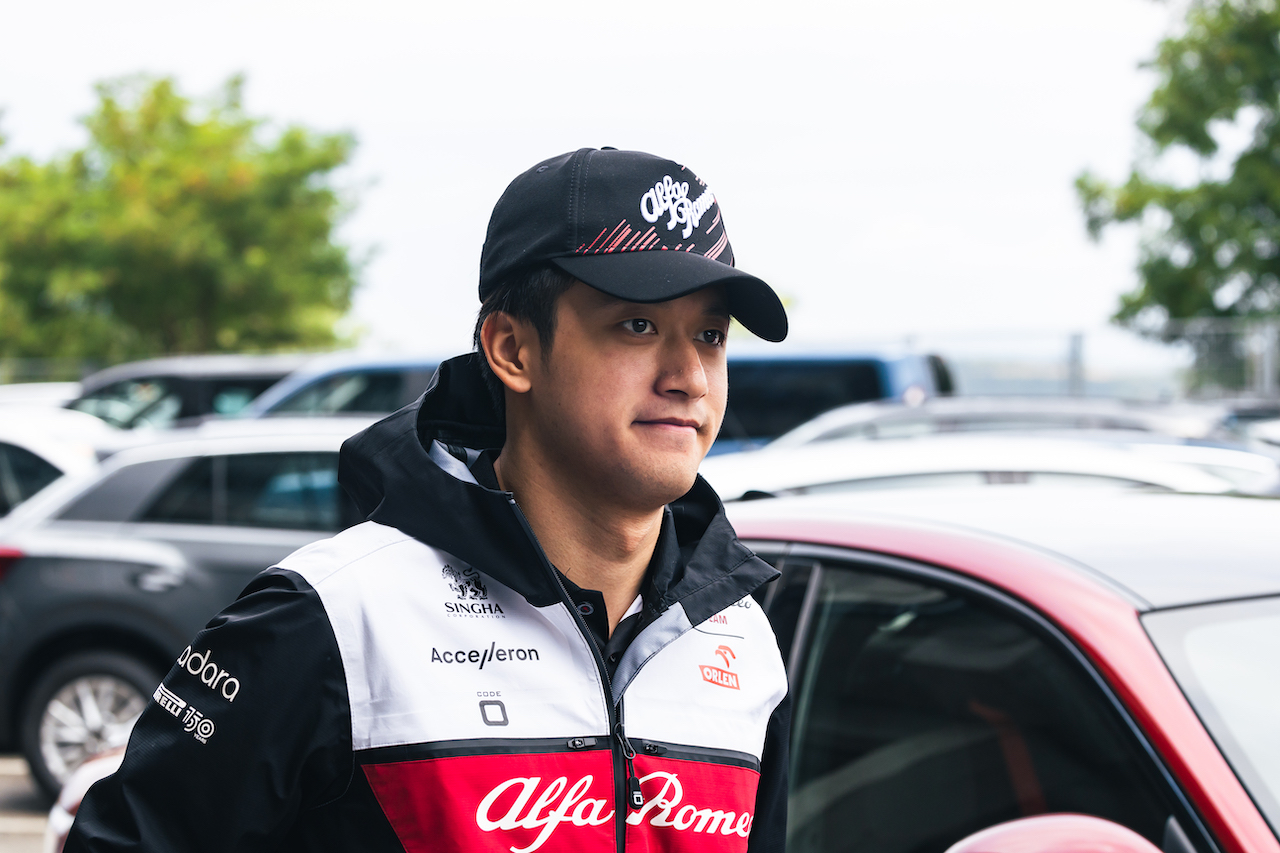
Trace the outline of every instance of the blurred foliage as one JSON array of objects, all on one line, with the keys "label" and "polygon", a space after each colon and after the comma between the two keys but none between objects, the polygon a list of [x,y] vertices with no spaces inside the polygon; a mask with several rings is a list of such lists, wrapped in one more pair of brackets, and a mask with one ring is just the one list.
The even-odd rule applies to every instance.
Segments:
[{"label": "blurred foliage", "polygon": [[333,242],[333,230],[345,207],[328,179],[353,153],[351,136],[319,134],[289,126],[265,144],[260,120],[246,116],[241,105],[242,79],[232,78],[208,107],[198,112],[169,79],[133,78],[97,86],[98,106],[85,121],[91,139],[84,149],[42,164],[21,156],[0,163],[0,356],[86,358],[114,361],[159,354],[316,348],[335,344],[334,324],[349,308],[356,277],[347,249]]},{"label": "blurred foliage", "polygon": [[[1139,117],[1138,126],[1150,143],[1150,155],[1140,159],[1123,185],[1113,186],[1086,172],[1075,183],[1093,238],[1113,222],[1142,221],[1146,225],[1139,268],[1141,286],[1123,297],[1115,321],[1172,339],[1186,336],[1184,324],[1165,324],[1164,320],[1200,317],[1254,317],[1276,314],[1280,307],[1280,13],[1274,0],[1193,0],[1188,9],[1185,30],[1163,41],[1149,66],[1158,74],[1158,84]],[[1150,171],[1160,156],[1176,146],[1192,153],[1205,175],[1229,164],[1229,174],[1221,180],[1206,179],[1187,187],[1151,178]],[[1233,162],[1226,164],[1214,135],[1230,124],[1252,130],[1252,136]]]}]

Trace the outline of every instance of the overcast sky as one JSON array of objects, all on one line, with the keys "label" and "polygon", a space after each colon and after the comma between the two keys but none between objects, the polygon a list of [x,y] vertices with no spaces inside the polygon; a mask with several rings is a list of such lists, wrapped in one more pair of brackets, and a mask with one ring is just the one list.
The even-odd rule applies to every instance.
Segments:
[{"label": "overcast sky", "polygon": [[79,119],[93,108],[93,82],[140,71],[175,76],[186,94],[208,94],[234,72],[247,74],[246,105],[252,114],[323,130],[351,130],[360,142],[353,166],[339,177],[360,202],[341,234],[359,252],[372,250],[354,312],[370,347],[452,352],[465,347],[475,310],[478,258],[489,211],[510,178],[541,159],[586,145],[642,149],[683,162],[707,181],[721,203],[739,266],[764,278],[791,300],[793,337],[800,342],[883,340],[944,334],[972,339],[1099,328],[1134,281],[1136,234],[1118,230],[1099,245],[1087,240],[1071,182],[1084,167],[1122,179],[1139,144],[1133,121],[1154,80],[1138,67],[1172,23],[1168,6],[1148,0],[1076,0],[1049,4],[1020,0],[903,0],[763,3],[743,0],[673,3],[495,2],[461,4],[239,0],[199,4],[133,0],[59,2],[11,4],[0,37],[0,99],[7,150],[43,157],[84,144]]}]

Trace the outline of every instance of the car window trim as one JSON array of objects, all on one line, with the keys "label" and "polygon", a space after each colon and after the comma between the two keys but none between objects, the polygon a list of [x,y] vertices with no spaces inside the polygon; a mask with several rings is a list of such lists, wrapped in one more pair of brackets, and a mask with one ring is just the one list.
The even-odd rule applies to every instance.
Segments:
[{"label": "car window trim", "polygon": [[795,675],[803,661],[805,635],[800,634],[802,626],[807,631],[815,607],[824,571],[823,561],[861,564],[886,573],[916,579],[924,578],[935,584],[974,596],[1010,614],[1047,640],[1064,649],[1102,693],[1112,709],[1152,763],[1184,814],[1177,816],[1187,818],[1209,853],[1221,853],[1221,847],[1165,763],[1109,684],[1075,642],[1045,616],[1023,601],[996,587],[946,568],[860,549],[790,542],[783,552],[787,558],[805,558],[813,560],[813,568],[798,619],[789,668],[789,692],[795,695]]}]

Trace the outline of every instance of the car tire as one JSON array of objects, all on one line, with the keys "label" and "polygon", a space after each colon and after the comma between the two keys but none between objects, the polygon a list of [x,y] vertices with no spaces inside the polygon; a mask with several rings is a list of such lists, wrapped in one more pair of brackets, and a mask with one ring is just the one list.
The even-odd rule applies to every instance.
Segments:
[{"label": "car tire", "polygon": [[151,666],[125,653],[103,651],[77,654],[56,661],[39,676],[28,693],[20,719],[19,742],[37,786],[50,798],[56,797],[64,780],[81,764],[98,753],[126,744],[133,725],[163,677]]}]

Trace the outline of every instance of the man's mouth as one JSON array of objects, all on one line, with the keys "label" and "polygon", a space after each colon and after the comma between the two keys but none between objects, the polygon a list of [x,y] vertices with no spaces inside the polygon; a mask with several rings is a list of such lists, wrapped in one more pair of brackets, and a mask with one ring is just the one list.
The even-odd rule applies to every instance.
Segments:
[{"label": "man's mouth", "polygon": [[639,419],[635,423],[646,426],[653,426],[671,428],[686,428],[696,431],[700,428],[700,424],[697,420],[682,418],[671,417],[669,418],[661,418]]}]

